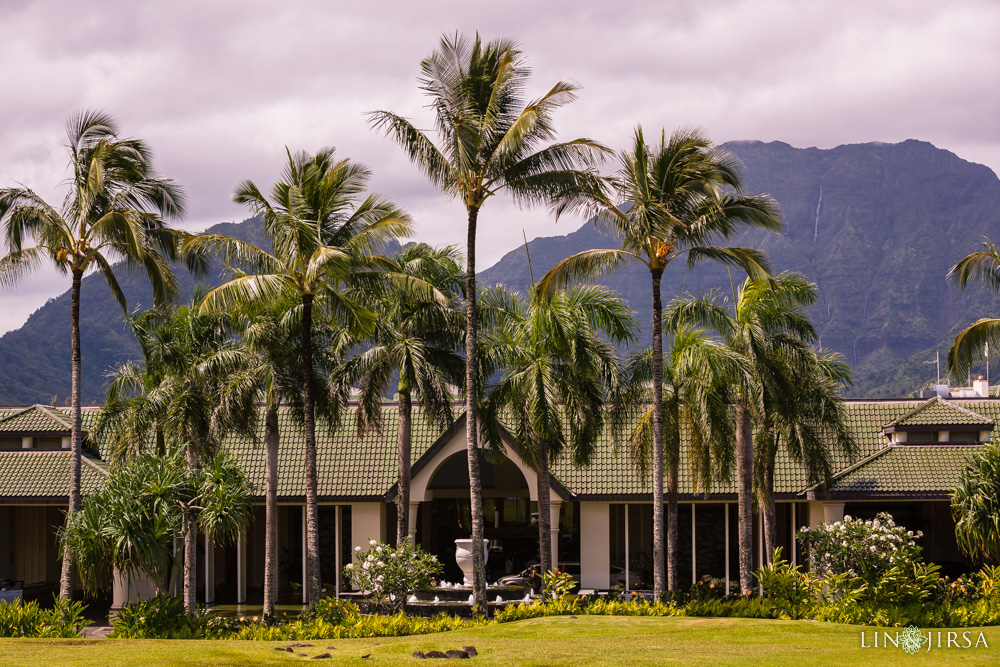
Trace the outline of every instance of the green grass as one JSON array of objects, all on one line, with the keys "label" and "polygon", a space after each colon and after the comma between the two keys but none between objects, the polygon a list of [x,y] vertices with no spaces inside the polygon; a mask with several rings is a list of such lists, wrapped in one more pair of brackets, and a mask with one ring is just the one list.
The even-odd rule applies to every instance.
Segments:
[{"label": "green grass", "polygon": [[[860,664],[866,665],[997,664],[1000,657],[1000,626],[983,629],[989,649],[936,649],[910,657],[900,649],[861,649],[861,627],[802,621],[676,618],[562,616],[542,618],[469,630],[411,637],[313,641],[314,648],[299,649],[311,657],[334,645],[333,659],[317,662],[322,665],[382,665],[419,664],[410,657],[414,650],[445,650],[474,644],[480,653],[473,664],[481,666],[532,665],[787,665],[791,666]],[[271,642],[128,640],[44,640],[0,639],[0,665],[68,665],[91,666],[118,665],[170,666],[203,665],[287,665],[301,662],[294,655],[275,651],[273,647],[287,644]],[[973,642],[980,630],[973,630]]]}]

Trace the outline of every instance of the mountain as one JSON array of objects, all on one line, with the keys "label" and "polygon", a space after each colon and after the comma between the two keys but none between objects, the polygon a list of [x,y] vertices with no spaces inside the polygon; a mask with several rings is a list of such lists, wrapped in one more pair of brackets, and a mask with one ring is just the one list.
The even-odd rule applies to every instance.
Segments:
[{"label": "mountain", "polygon": [[[1000,241],[1000,181],[989,168],[962,160],[954,154],[922,141],[909,140],[898,144],[873,143],[841,146],[833,149],[799,149],[780,142],[743,141],[724,144],[745,164],[748,191],[772,193],[781,206],[786,226],[783,235],[750,231],[729,244],[761,248],[767,252],[776,271],[797,270],[819,286],[819,300],[810,310],[823,346],[841,353],[854,368],[855,382],[850,395],[874,397],[907,395],[935,381],[935,368],[923,364],[939,350],[943,359],[956,332],[978,318],[1000,314],[1000,304],[983,289],[971,288],[962,294],[946,280],[947,269],[978,246],[984,236]],[[527,244],[535,279],[566,256],[590,248],[616,245],[589,224],[563,237],[539,238]],[[683,265],[674,265],[663,276],[664,301],[686,292],[697,294],[713,287],[731,295],[731,277],[724,268],[707,264],[690,271]],[[644,342],[648,346],[651,298],[649,273],[642,266],[629,268],[601,281],[627,299],[645,327]],[[513,250],[481,274],[480,285],[499,283],[520,289],[530,281],[524,247]],[[734,274],[733,284],[743,279]]]},{"label": "mountain", "polygon": [[[730,243],[765,249],[776,271],[796,270],[818,284],[820,299],[810,310],[824,346],[840,352],[855,370],[855,384],[849,393],[855,396],[905,396],[935,381],[935,368],[924,364],[938,351],[944,356],[956,332],[981,317],[1000,314],[1000,303],[980,287],[960,293],[945,279],[950,265],[977,248],[984,235],[1000,242],[1000,181],[992,171],[925,142],[909,140],[898,144],[874,143],[842,146],[828,150],[794,148],[782,142],[734,142],[724,145],[744,161],[748,191],[771,193],[781,205],[787,229],[781,235],[753,231]],[[0,404],[65,402],[70,390],[69,293],[47,302],[19,329],[0,337]],[[139,350],[100,277],[88,276],[82,288],[81,319],[84,403],[103,401],[104,374],[117,363],[139,357]],[[533,274],[537,278],[566,256],[589,248],[614,247],[614,242],[587,224],[563,236],[535,239],[528,244]],[[664,301],[686,292],[697,294],[714,287],[727,295],[742,278],[712,264],[690,271],[678,263],[663,275]],[[630,267],[602,281],[629,301],[645,328],[644,345],[648,345],[651,314],[650,278],[644,267]],[[519,247],[480,274],[480,286],[498,283],[521,289],[530,282],[525,248]],[[131,308],[149,306],[152,294],[142,276],[118,273]],[[264,242],[260,221],[252,219],[238,223],[224,223],[209,230],[256,243]],[[178,272],[185,299],[189,298],[195,283],[183,270]],[[221,277],[216,270],[207,284],[218,285]]]}]

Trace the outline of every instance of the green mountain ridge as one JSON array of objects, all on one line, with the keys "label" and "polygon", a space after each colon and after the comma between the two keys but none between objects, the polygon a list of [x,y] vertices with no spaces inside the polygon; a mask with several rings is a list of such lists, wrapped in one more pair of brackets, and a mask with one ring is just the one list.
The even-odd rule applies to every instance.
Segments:
[{"label": "green mountain ridge", "polygon": [[[774,270],[796,270],[818,284],[821,298],[809,311],[821,334],[821,345],[840,352],[855,369],[855,384],[848,395],[871,397],[906,396],[935,382],[935,367],[923,364],[939,350],[944,357],[956,332],[978,318],[1000,314],[1000,303],[981,287],[961,293],[947,281],[946,272],[956,261],[977,248],[984,235],[1000,241],[1000,180],[992,171],[925,142],[911,140],[896,144],[872,143],[840,146],[832,149],[796,148],[781,142],[742,141],[725,144],[746,165],[748,190],[773,194],[782,207],[787,229],[784,234],[748,233],[730,243],[761,248],[769,254]],[[0,337],[0,404],[48,403],[54,395],[61,404],[70,390],[69,292],[41,306],[21,328]],[[84,403],[102,402],[105,374],[117,364],[141,355],[101,277],[87,276],[82,289],[81,317]],[[536,238],[528,244],[535,279],[568,255],[591,248],[616,246],[589,223],[563,236]],[[663,299],[717,288],[726,296],[743,278],[712,264],[691,270],[676,264],[663,277]],[[650,278],[644,267],[631,267],[601,281],[631,303],[644,327],[643,345],[649,345],[648,323],[651,317]],[[530,282],[525,248],[519,246],[479,275],[480,286],[499,283],[521,290]],[[152,295],[144,278],[121,271],[118,275],[131,308],[149,306]],[[237,223],[223,223],[208,230],[256,243],[264,242],[260,221],[252,219]],[[177,273],[185,299],[190,297],[196,281],[181,270]],[[206,284],[218,285],[222,274],[216,270]],[[483,224],[505,224],[499,220],[483,218]]]}]

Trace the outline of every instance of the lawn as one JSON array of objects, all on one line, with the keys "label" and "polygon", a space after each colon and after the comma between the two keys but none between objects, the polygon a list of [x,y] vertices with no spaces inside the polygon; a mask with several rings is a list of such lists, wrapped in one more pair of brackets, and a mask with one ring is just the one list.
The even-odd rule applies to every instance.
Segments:
[{"label": "lawn", "polygon": [[[722,619],[564,616],[536,619],[455,632],[396,638],[313,641],[314,647],[299,650],[310,656],[329,651],[334,658],[316,662],[323,665],[385,665],[420,664],[410,657],[415,650],[446,650],[472,644],[480,651],[473,664],[487,666],[526,665],[751,665],[841,665],[851,662],[867,665],[990,664],[1000,663],[1000,626],[983,630],[989,649],[936,649],[910,657],[899,648],[861,648],[861,627],[802,621],[767,621],[744,619]],[[290,665],[304,660],[273,649],[288,642],[116,640],[44,640],[0,639],[0,665],[141,665],[146,666],[225,665]],[[980,630],[973,630],[974,643]]]}]

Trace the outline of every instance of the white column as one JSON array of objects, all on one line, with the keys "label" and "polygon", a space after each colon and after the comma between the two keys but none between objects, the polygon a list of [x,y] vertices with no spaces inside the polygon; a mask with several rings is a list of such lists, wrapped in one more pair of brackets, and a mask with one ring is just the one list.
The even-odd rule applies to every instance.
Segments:
[{"label": "white column", "polygon": [[335,595],[339,600],[340,590],[340,582],[343,568],[341,563],[342,553],[342,541],[341,537],[342,531],[342,506],[338,505],[335,508],[335,563],[336,567],[335,590]]},{"label": "white column", "polygon": [[729,508],[729,503],[725,503],[725,519],[724,523],[725,529],[725,578],[726,584],[725,594],[727,598],[730,593],[730,531]]},{"label": "white column", "polygon": [[241,533],[236,540],[237,593],[236,604],[242,604],[246,602],[246,589],[247,591],[246,578],[247,542],[245,533]]},{"label": "white column", "polygon": [[794,502],[790,504],[791,510],[791,531],[790,540],[791,562],[794,568],[797,564],[797,546],[796,539],[797,525],[796,527],[797,519],[797,503]]},{"label": "white column", "polygon": [[697,569],[696,546],[696,504],[692,502],[691,507],[691,539],[692,561],[692,584],[697,581],[696,567]]},{"label": "white column", "polygon": [[553,568],[558,569],[559,561],[559,553],[558,546],[560,529],[559,524],[561,505],[561,501],[550,501],[550,536],[552,564]]},{"label": "white column", "polygon": [[305,505],[303,505],[301,513],[302,553],[302,604],[309,604],[307,592],[308,588],[307,578],[308,572],[308,559],[307,548],[308,544],[307,535],[307,514]]},{"label": "white column", "polygon": [[610,588],[610,531],[609,514],[610,502],[580,502],[581,521],[580,530],[581,554],[581,584],[582,588],[606,589]]},{"label": "white column", "polygon": [[32,436],[22,436],[22,449],[31,449],[33,445],[33,440]]},{"label": "white column", "polygon": [[841,502],[823,502],[824,523],[834,523],[842,520],[844,516],[844,511],[845,503]]},{"label": "white column", "polygon": [[72,444],[72,440],[71,436],[62,436],[61,441],[61,449],[71,449]]},{"label": "white column", "polygon": [[409,506],[408,539],[411,546],[416,546],[417,521],[420,502],[410,502]]},{"label": "white column", "polygon": [[824,522],[824,516],[823,503],[818,501],[810,501],[808,504],[808,517],[810,530],[817,528],[820,524]]},{"label": "white column", "polygon": [[[629,503],[624,504],[624,559],[625,581],[625,592],[630,592],[630,543],[629,520]],[[610,572],[609,577],[610,580]]]}]

